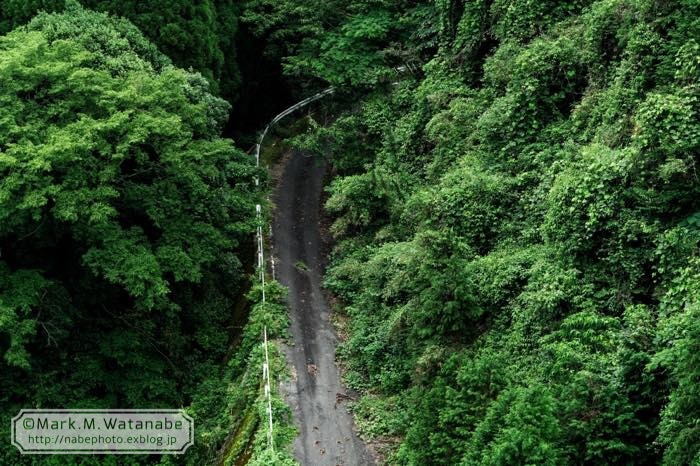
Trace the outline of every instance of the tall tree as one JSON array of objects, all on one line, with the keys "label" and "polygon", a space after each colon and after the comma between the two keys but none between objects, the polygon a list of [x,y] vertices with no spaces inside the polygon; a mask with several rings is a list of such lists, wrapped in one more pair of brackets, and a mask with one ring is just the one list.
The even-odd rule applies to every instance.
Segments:
[{"label": "tall tree", "polygon": [[[73,6],[63,14],[41,14],[25,26],[0,38],[0,222],[0,367],[2,422],[24,407],[121,407],[186,406],[199,384],[218,367],[227,350],[228,334],[220,330],[230,324],[232,304],[242,292],[246,280],[239,255],[253,230],[254,172],[250,158],[218,134],[227,116],[228,104],[210,93],[208,81],[199,74],[176,68],[130,22]],[[19,464],[18,453],[5,448],[0,456],[2,464]]]}]

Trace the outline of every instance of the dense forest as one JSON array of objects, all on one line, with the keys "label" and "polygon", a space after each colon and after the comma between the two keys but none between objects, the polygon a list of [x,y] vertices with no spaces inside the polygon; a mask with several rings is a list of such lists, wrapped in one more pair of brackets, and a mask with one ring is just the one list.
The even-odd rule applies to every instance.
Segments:
[{"label": "dense forest", "polygon": [[[6,440],[0,448],[0,465],[295,464],[288,447],[295,434],[285,401],[274,395],[277,454],[266,451],[259,379],[261,329],[267,324],[272,338],[284,338],[287,325],[283,287],[270,283],[265,304],[253,275],[255,203],[265,203],[267,178],[246,152],[265,121],[293,101],[333,85],[335,92],[301,120],[305,129],[285,144],[326,158],[332,166],[324,207],[334,244],[324,283],[333,296],[343,341],[338,352],[347,385],[361,394],[351,407],[361,436],[379,451],[382,463],[397,465],[700,465],[700,3],[696,0],[349,0],[204,0],[200,1],[0,0],[0,423],[7,427],[20,408],[184,408],[196,419],[196,443],[184,456],[21,456]],[[284,357],[273,352],[275,373],[284,373]]]},{"label": "dense forest", "polygon": [[[305,22],[291,31],[304,37],[285,62],[288,70],[351,89],[332,126],[317,128],[299,144],[329,156],[337,170],[325,206],[334,219],[331,229],[337,243],[326,282],[344,303],[349,337],[341,349],[349,383],[365,394],[354,409],[363,433],[388,445],[389,463],[411,465],[700,464],[700,257],[700,182],[698,171],[700,143],[700,3],[694,0],[510,1],[439,1],[433,3],[391,2],[322,3],[327,9],[309,7],[302,16],[318,14],[318,28],[307,33]],[[295,3],[268,2],[285,19],[284,7],[296,12]],[[270,28],[287,28],[286,19]],[[408,72],[394,76],[402,64]]]},{"label": "dense forest", "polygon": [[[39,14],[0,38],[0,338],[1,365],[0,421],[7,426],[21,408],[187,408],[197,424],[197,440],[186,457],[163,459],[181,464],[212,464],[226,442],[233,456],[249,445],[255,432],[260,360],[256,346],[263,321],[279,322],[270,329],[284,330],[284,308],[273,298],[263,307],[254,305],[246,331],[234,330],[245,322],[255,220],[252,214],[259,197],[253,181],[259,174],[252,159],[230,140],[219,137],[229,117],[230,105],[215,92],[236,85],[218,65],[214,25],[184,26],[195,46],[212,51],[211,59],[177,54],[164,43],[152,43],[128,20],[89,10],[69,1],[64,12]],[[21,457],[6,437],[0,452],[0,464],[155,464],[161,460],[156,456],[121,459],[93,457]],[[25,2],[2,2],[4,25],[32,16]],[[183,70],[174,63],[196,66],[203,73]],[[252,288],[249,303],[257,303],[259,292]],[[232,436],[240,429],[243,441]],[[282,295],[268,288],[268,296]]]}]

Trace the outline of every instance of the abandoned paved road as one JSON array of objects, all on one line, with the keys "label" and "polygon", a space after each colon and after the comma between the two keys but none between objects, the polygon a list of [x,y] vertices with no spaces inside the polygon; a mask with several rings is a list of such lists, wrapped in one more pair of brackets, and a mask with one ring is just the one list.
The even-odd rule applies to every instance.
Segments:
[{"label": "abandoned paved road", "polygon": [[323,245],[319,229],[319,213],[325,166],[325,161],[300,153],[294,153],[287,157],[275,195],[276,210],[273,231],[274,252],[277,257],[277,280],[289,289],[288,303],[291,315],[291,330],[295,345],[285,349],[288,361],[292,365],[294,374],[291,381],[282,388],[288,403],[292,408],[300,433],[294,444],[295,457],[304,466],[362,466],[375,464],[370,453],[354,432],[352,416],[346,410],[344,400],[345,389],[341,384],[339,370],[335,363],[335,350],[337,341],[330,318],[330,310],[321,288],[324,262],[322,255]]}]

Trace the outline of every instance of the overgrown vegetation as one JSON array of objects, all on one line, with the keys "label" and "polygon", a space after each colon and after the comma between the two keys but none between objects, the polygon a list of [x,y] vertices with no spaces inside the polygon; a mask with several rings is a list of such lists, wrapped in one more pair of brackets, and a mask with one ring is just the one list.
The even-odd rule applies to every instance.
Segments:
[{"label": "overgrown vegetation", "polygon": [[[209,83],[202,75],[177,68],[128,21],[92,12],[72,3],[64,14],[41,14],[0,39],[0,339],[1,368],[0,421],[7,425],[21,408],[142,408],[183,407],[196,419],[196,442],[185,457],[136,456],[118,460],[110,457],[22,456],[6,441],[0,451],[1,464],[216,464],[226,442],[237,431],[240,450],[255,459],[265,455],[260,349],[261,324],[268,324],[271,338],[283,338],[287,320],[279,285],[268,285],[268,305],[256,304],[239,342],[232,326],[247,322],[243,295],[249,280],[240,256],[252,256],[250,242],[255,229],[256,171],[252,158],[218,135],[228,115],[229,104],[211,93]],[[279,455],[288,455],[284,447],[291,439],[289,411],[277,396],[275,406]],[[272,345],[275,374],[280,375],[284,366]],[[248,300],[255,304],[259,292],[255,286]]]},{"label": "overgrown vegetation", "polygon": [[[167,56],[179,67],[187,69],[192,68],[208,79],[214,93],[218,93],[230,101],[237,99],[240,86],[240,76],[236,54],[235,39],[238,27],[239,5],[233,0],[208,0],[197,2],[182,0],[163,2],[158,0],[79,0],[84,7],[113,14],[128,19]],[[1,0],[0,5],[0,33],[7,33],[17,26],[27,23],[40,11],[56,12],[65,10],[66,5],[75,4],[76,0]]]},{"label": "overgrown vegetation", "polygon": [[[470,0],[402,1],[270,0],[177,2],[85,0],[82,5],[123,18],[87,11],[72,0],[1,0],[0,9],[0,115],[0,424],[6,425],[21,407],[184,407],[196,418],[197,441],[185,457],[105,457],[21,456],[6,442],[0,450],[1,464],[294,464],[284,446],[273,457],[266,444],[260,375],[262,326],[267,324],[271,338],[283,338],[287,323],[281,287],[271,282],[263,305],[258,283],[248,292],[249,318],[242,298],[249,285],[256,192],[252,159],[221,135],[234,98],[256,107],[247,91],[267,81],[263,71],[283,67],[290,83],[304,93],[334,85],[333,124],[312,124],[296,145],[327,155],[335,170],[326,205],[337,242],[325,283],[344,302],[349,337],[340,349],[348,383],[363,394],[352,410],[365,437],[381,442],[389,465],[700,464],[700,256],[700,95],[700,4],[695,0]],[[275,445],[288,445],[294,435],[289,410],[274,392]],[[273,373],[283,374],[283,360],[273,343]],[[242,68],[257,79],[244,82]]]},{"label": "overgrown vegetation", "polygon": [[616,0],[549,2],[512,1],[364,2],[259,2],[259,7],[274,10],[269,26],[279,38],[300,37],[288,48],[287,69],[292,74],[343,86],[348,100],[338,102],[336,123],[312,132],[298,144],[329,156],[337,170],[326,206],[335,220],[331,229],[338,241],[326,283],[345,302],[350,334],[340,353],[348,368],[347,381],[366,394],[354,410],[366,437],[398,441],[388,452],[391,465],[699,464],[697,374],[700,213],[699,146],[700,3],[694,1]]},{"label": "overgrown vegetation", "polygon": [[[233,422],[237,429],[231,432],[222,450],[223,465],[242,464],[241,459],[248,458],[247,464],[255,466],[265,466],[269,465],[290,466],[297,465],[288,448],[297,433],[292,421],[291,410],[282,399],[278,389],[278,384],[281,379],[289,377],[285,358],[275,340],[286,337],[288,330],[289,320],[284,300],[286,290],[274,281],[265,284],[266,301],[262,303],[262,288],[259,282],[255,284],[248,296],[249,301],[253,304],[249,318],[235,356],[229,363],[229,373],[238,376],[228,380],[228,385],[237,396],[230,400],[226,411],[236,413],[237,419]],[[264,360],[264,350],[260,340],[265,326],[270,340],[268,348],[272,384],[271,389],[273,417],[273,450],[269,447],[267,439],[268,413],[260,373]],[[221,412],[221,406],[215,408]]]}]

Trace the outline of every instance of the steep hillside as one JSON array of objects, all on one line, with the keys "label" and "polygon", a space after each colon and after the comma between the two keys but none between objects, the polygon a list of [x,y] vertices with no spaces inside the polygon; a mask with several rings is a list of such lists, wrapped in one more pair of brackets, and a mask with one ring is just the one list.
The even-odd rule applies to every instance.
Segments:
[{"label": "steep hillside", "polygon": [[282,37],[300,37],[286,61],[288,73],[339,85],[334,122],[297,141],[299,145],[327,155],[337,171],[326,206],[337,242],[326,284],[343,302],[350,336],[341,349],[349,383],[366,394],[354,409],[365,436],[387,442],[390,464],[423,465],[694,464],[700,460],[700,398],[697,391],[700,300],[699,110],[700,4],[694,1],[615,0],[554,2],[496,1],[416,3],[400,2],[261,2],[259,8],[273,8],[283,20],[269,25]]}]

